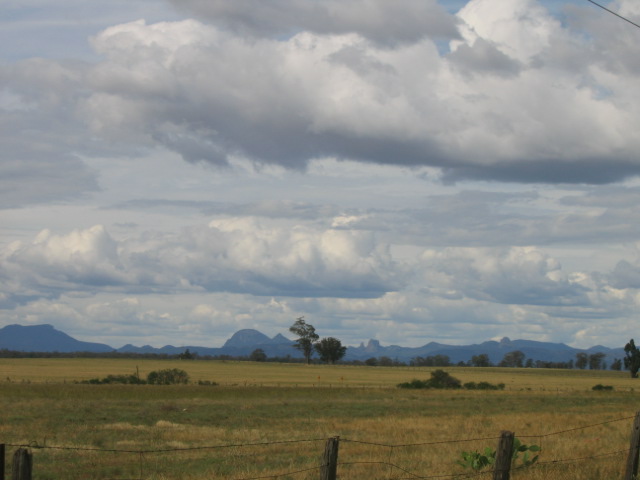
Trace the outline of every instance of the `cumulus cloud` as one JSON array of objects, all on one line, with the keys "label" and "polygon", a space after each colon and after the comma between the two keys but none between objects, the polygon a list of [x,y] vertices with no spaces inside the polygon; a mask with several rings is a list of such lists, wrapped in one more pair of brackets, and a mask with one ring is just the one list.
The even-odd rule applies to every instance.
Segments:
[{"label": "cumulus cloud", "polygon": [[[94,63],[30,59],[0,66],[0,122],[4,144],[0,193],[4,208],[74,198],[98,190],[97,176],[81,158],[109,154],[133,156],[147,148],[161,147],[179,153],[185,160],[226,166],[239,158],[303,171],[313,159],[332,157],[380,164],[437,167],[445,181],[472,179],[546,183],[612,183],[639,173],[636,155],[640,142],[633,128],[640,115],[634,92],[640,70],[625,52],[636,47],[620,24],[590,20],[595,12],[576,8],[568,10],[563,24],[535,0],[500,1],[472,0],[454,17],[433,2],[366,2],[367,8],[359,8],[360,3],[297,1],[285,8],[262,2],[191,1],[179,3],[187,10],[199,13],[208,23],[192,19],[148,24],[143,20],[111,26],[94,36],[91,44],[101,58]],[[633,17],[633,5],[626,0],[619,7]],[[448,51],[442,47],[442,36],[450,39]]]},{"label": "cumulus cloud", "polygon": [[[366,28],[356,25],[332,30],[297,27],[291,37],[260,36],[249,41],[235,30],[225,30],[218,24],[237,19],[243,25],[268,25],[270,16],[257,13],[272,6],[260,6],[250,12],[245,5],[226,2],[192,2],[192,8],[209,12],[211,25],[193,20],[150,24],[140,21],[111,27],[95,37],[93,47],[106,58],[89,75],[92,93],[83,106],[94,133],[116,139],[163,145],[193,162],[202,161],[225,165],[235,156],[302,169],[311,159],[329,156],[362,161],[406,165],[428,165],[442,168],[446,179],[476,178],[526,182],[609,183],[637,173],[638,163],[634,154],[639,142],[631,127],[640,110],[619,100],[629,97],[628,83],[636,74],[607,75],[604,66],[592,63],[593,45],[566,27],[533,0],[502,1],[499,8],[486,0],[473,0],[457,14],[461,39],[452,41],[450,54],[442,54],[429,27],[419,27],[424,34],[388,48],[371,42]],[[574,56],[571,66],[564,61],[568,51]],[[311,8],[309,3],[297,1],[296,8]]]},{"label": "cumulus cloud", "polygon": [[63,290],[93,291],[99,289],[126,291],[198,291],[248,293],[260,295],[360,297],[375,297],[401,286],[400,267],[396,266],[383,245],[378,245],[371,233],[330,229],[322,230],[287,224],[270,224],[249,218],[213,221],[208,228],[186,229],[180,235],[148,234],[134,240],[116,241],[101,225],[63,235],[55,235],[45,229],[30,243],[14,242],[2,254],[2,273],[15,279],[14,296],[25,287],[41,291],[41,295],[51,295]]},{"label": "cumulus cloud", "polygon": [[460,249],[446,249],[441,252],[426,251],[422,256],[428,266],[426,273],[435,277],[427,280],[435,292],[442,292],[445,297],[466,296],[476,299],[500,303],[524,305],[590,305],[586,294],[588,289],[567,277],[557,260],[532,247],[514,247],[504,250],[491,251],[474,248]]},{"label": "cumulus cloud", "polygon": [[[640,116],[636,91],[640,63],[633,56],[637,41],[622,22],[590,6],[577,4],[551,14],[536,0],[471,0],[456,14],[447,13],[433,1],[337,1],[247,2],[186,0],[171,3],[194,18],[179,17],[164,4],[149,1],[94,24],[90,61],[54,61],[53,46],[39,58],[11,58],[0,65],[0,203],[4,243],[0,242],[0,322],[54,323],[89,330],[99,324],[109,339],[139,333],[136,324],[155,331],[148,341],[184,336],[193,339],[231,334],[239,328],[270,329],[269,334],[284,332],[294,317],[304,314],[340,339],[360,341],[363,335],[401,343],[437,339],[458,342],[503,335],[584,343],[606,338],[604,326],[619,319],[630,326],[638,306],[639,269],[634,246],[640,232],[639,188],[630,177],[638,174],[638,136],[633,128]],[[635,19],[638,2],[624,0],[614,4],[621,12]],[[141,10],[154,4],[154,14],[138,15]],[[539,183],[522,188],[510,183]]]}]

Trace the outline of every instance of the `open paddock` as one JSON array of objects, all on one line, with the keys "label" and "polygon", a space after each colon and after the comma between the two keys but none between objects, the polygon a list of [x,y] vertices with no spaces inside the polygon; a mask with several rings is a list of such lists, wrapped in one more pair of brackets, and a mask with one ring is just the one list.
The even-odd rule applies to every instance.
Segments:
[{"label": "open paddock", "polygon": [[[622,478],[633,417],[639,408],[638,382],[623,372],[449,367],[444,369],[462,381],[505,383],[505,391],[402,390],[394,385],[416,378],[427,379],[432,368],[331,366],[240,362],[109,359],[2,359],[0,390],[0,442],[7,444],[7,457],[18,445],[30,445],[34,458],[34,479],[84,479],[90,471],[91,478],[116,479],[277,478],[294,480],[319,478],[318,467],[326,438],[340,436],[339,473],[343,478],[372,480],[440,476],[447,479],[473,472],[457,465],[461,452],[495,447],[501,430],[513,430],[523,443],[543,446],[539,464],[512,473],[514,479],[565,479]],[[141,377],[153,370],[178,367],[187,371],[193,381],[203,380],[218,382],[218,386],[85,385],[73,382],[135,372],[137,367]],[[590,389],[597,384],[614,386],[614,391],[595,392]],[[489,474],[473,478],[492,478]]]}]

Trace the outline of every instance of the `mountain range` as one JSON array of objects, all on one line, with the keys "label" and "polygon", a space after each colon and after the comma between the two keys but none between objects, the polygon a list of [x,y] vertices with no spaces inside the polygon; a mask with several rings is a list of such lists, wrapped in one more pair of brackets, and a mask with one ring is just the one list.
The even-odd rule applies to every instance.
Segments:
[{"label": "mountain range", "polygon": [[[185,352],[186,349],[201,356],[248,356],[256,349],[261,348],[268,357],[285,357],[302,358],[301,353],[293,347],[295,342],[279,334],[271,338],[255,329],[243,329],[233,334],[222,347],[209,347],[185,345],[177,346],[168,345],[158,348],[147,345],[140,347],[129,344],[117,349],[105,344],[80,341],[47,324],[29,326],[9,325],[0,329],[0,349],[28,352],[55,352],[64,353],[81,352],[104,353],[110,352],[176,355]],[[605,353],[605,362],[609,364],[615,359],[622,359],[625,355],[623,348],[610,348],[598,345],[587,349],[577,349],[562,343],[541,342],[528,340],[511,340],[505,337],[500,341],[486,341],[480,344],[466,345],[449,345],[432,342],[420,347],[382,346],[378,340],[369,340],[367,344],[362,343],[356,347],[348,347],[345,360],[365,360],[371,358],[388,357],[395,360],[407,362],[415,358],[442,355],[447,355],[452,363],[467,362],[475,355],[487,354],[493,364],[500,363],[506,353],[519,350],[529,359],[551,362],[567,362],[575,359],[577,353]]]}]

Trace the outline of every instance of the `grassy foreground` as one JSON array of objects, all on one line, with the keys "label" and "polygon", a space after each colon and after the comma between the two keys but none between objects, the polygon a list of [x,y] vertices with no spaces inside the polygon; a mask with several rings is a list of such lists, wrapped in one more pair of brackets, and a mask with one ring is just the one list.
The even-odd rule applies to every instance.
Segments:
[{"label": "grassy foreground", "polygon": [[[632,418],[640,406],[635,389],[640,383],[619,372],[446,367],[447,371],[463,381],[505,383],[506,390],[489,392],[467,391],[401,390],[394,387],[400,382],[429,377],[430,368],[317,366],[241,362],[74,359],[0,359],[0,443],[7,444],[7,475],[10,469],[10,455],[19,445],[30,445],[34,458],[34,479],[154,479],[247,478],[316,479],[326,438],[340,435],[339,476],[352,479],[380,479],[443,476],[451,478],[473,472],[455,464],[462,452],[494,447],[501,430],[512,430],[524,443],[542,445],[540,464],[513,472],[512,479],[567,479],[622,478]],[[138,369],[142,377],[152,370],[182,367],[193,379],[219,382],[218,386],[81,385],[74,381],[134,372]],[[596,393],[590,389],[596,384],[613,385],[614,391]],[[489,474],[473,478],[492,478]]]}]

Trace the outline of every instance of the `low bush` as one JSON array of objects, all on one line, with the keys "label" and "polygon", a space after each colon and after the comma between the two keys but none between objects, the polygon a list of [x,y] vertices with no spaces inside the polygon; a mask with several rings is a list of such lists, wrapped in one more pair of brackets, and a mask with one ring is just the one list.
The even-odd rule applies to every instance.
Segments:
[{"label": "low bush", "polygon": [[111,374],[101,379],[97,378],[82,381],[79,383],[88,384],[145,384],[148,383],[144,380],[139,378],[137,374],[123,375],[115,375]]},{"label": "low bush", "polygon": [[594,386],[593,385],[592,390],[597,391],[611,391],[615,388],[613,386],[607,385],[598,384]]},{"label": "low bush", "polygon": [[481,382],[477,383],[473,382],[468,382],[463,385],[463,388],[470,390],[504,390],[506,384],[502,383],[496,385],[488,382]]},{"label": "low bush", "polygon": [[147,377],[147,383],[153,385],[162,385],[185,384],[189,383],[189,375],[183,370],[174,368],[172,369],[167,369],[150,372]]},{"label": "low bush", "polygon": [[428,383],[428,380],[424,380],[414,379],[409,382],[404,382],[397,385],[398,388],[413,389],[420,389],[431,388]]},{"label": "low bush", "polygon": [[461,381],[442,370],[436,370],[431,373],[431,378],[427,380],[414,379],[409,382],[401,383],[397,385],[398,388],[413,389],[456,389],[463,388],[469,390],[504,390],[506,384],[502,383],[495,385],[488,382],[468,382],[461,386]]},{"label": "low bush", "polygon": [[425,381],[414,379],[412,381],[398,384],[398,388],[419,389],[428,389],[432,388],[437,389],[456,389],[461,388],[461,381],[444,371],[439,369],[431,373],[431,378]]},{"label": "low bush", "polygon": [[[140,384],[161,385],[184,384],[189,383],[189,375],[183,370],[175,368],[155,371],[149,373],[146,380],[139,378],[138,374],[122,375],[109,375],[101,379],[97,378],[83,381],[79,383],[88,384]],[[215,385],[215,382],[205,381],[200,381],[199,385]]]},{"label": "low bush", "polygon": [[217,386],[218,384],[218,383],[214,381],[204,380],[199,380],[198,383],[198,385],[205,386]]}]

